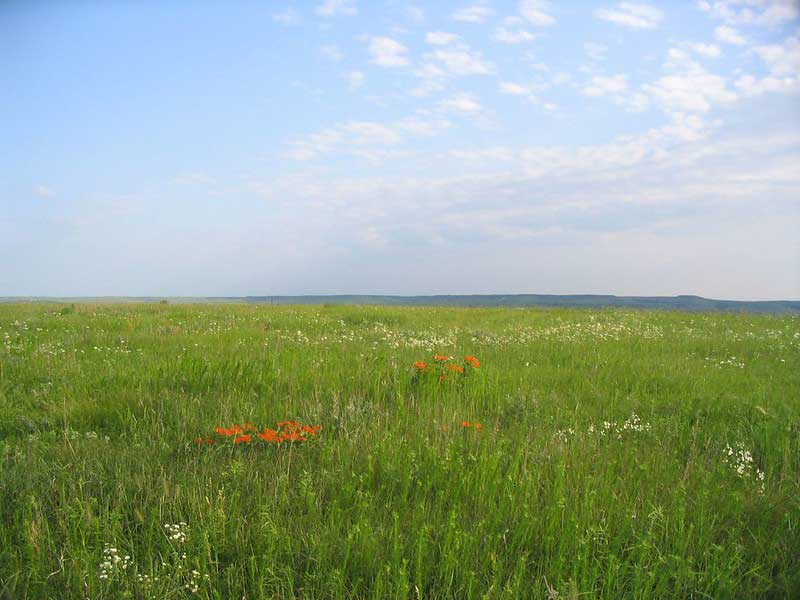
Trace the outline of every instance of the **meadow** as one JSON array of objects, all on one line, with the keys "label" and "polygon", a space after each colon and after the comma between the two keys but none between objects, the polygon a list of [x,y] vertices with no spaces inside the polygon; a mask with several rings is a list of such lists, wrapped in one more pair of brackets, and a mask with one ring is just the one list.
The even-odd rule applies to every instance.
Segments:
[{"label": "meadow", "polygon": [[602,310],[317,306],[32,303],[0,305],[0,598],[247,598],[800,598],[800,317]]}]

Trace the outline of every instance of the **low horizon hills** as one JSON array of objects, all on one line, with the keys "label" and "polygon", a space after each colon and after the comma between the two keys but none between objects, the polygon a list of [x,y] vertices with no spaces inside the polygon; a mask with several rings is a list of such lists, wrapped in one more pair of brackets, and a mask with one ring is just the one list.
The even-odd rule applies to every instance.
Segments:
[{"label": "low horizon hills", "polygon": [[163,301],[179,303],[212,302],[233,302],[258,304],[303,305],[319,304],[389,306],[507,307],[584,308],[622,308],[660,310],[680,310],[696,312],[746,312],[776,314],[789,313],[800,313],[800,300],[758,300],[754,301],[711,299],[696,295],[658,296],[620,296],[608,294],[443,294],[421,295],[341,294],[325,295],[311,295],[206,296],[96,296],[66,297],[31,296],[0,297],[0,302],[159,302]]}]

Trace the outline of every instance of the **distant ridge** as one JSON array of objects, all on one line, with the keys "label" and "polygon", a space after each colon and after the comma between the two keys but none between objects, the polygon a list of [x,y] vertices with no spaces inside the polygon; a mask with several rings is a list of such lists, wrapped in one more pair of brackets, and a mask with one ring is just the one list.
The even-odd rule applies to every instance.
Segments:
[{"label": "distant ridge", "polygon": [[668,296],[623,296],[582,294],[574,295],[520,294],[499,295],[431,295],[409,296],[379,295],[319,295],[218,297],[0,297],[0,302],[154,302],[167,301],[177,303],[216,302],[231,302],[312,305],[310,304],[412,306],[501,307],[542,307],[597,308],[617,307],[634,309],[675,310],[698,312],[744,312],[773,314],[800,313],[800,301],[779,300],[775,301],[741,301],[709,299],[692,295]]},{"label": "distant ridge", "polygon": [[666,296],[652,296],[576,295],[514,294],[504,295],[444,295],[410,296],[366,295],[294,296],[248,296],[243,300],[254,303],[293,304],[341,304],[407,306],[512,307],[557,307],[590,308],[619,307],[639,309],[771,313],[787,313],[800,312],[800,301],[741,301],[709,299],[694,295]]}]

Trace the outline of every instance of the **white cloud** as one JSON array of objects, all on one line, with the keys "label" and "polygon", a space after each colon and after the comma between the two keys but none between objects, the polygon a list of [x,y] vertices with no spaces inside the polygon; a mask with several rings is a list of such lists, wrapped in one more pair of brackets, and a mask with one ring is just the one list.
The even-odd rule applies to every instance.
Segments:
[{"label": "white cloud", "polygon": [[532,41],[536,38],[531,32],[521,29],[512,30],[502,26],[498,26],[493,33],[493,39],[500,42],[510,44],[517,44]]},{"label": "white cloud", "polygon": [[697,63],[693,61],[689,53],[685,50],[680,48],[673,47],[668,50],[667,59],[664,66],[670,69],[697,67]]},{"label": "white cloud", "polygon": [[769,76],[760,79],[748,74],[743,75],[736,80],[735,86],[743,95],[751,97],[773,92],[782,93],[800,93],[800,39],[796,37],[789,37],[780,44],[776,44],[757,46],[753,50],[761,59],[769,71]]},{"label": "white cloud", "polygon": [[473,23],[482,23],[495,14],[495,11],[484,3],[479,3],[461,9],[452,14],[452,18],[459,21]]},{"label": "white cloud", "polygon": [[426,19],[424,10],[417,6],[406,6],[406,13],[409,19],[416,23],[424,23]]},{"label": "white cloud", "polygon": [[[537,103],[537,94],[542,91],[549,89],[551,85],[545,82],[537,83],[523,83],[508,81],[500,81],[498,84],[498,91],[503,94],[518,96],[523,97],[532,102]],[[542,105],[548,110],[550,110],[546,105]]]},{"label": "white cloud", "polygon": [[444,118],[424,114],[408,117],[398,121],[387,123],[353,120],[330,127],[309,135],[290,141],[287,156],[295,160],[306,161],[332,153],[345,154],[366,158],[374,162],[391,155],[387,149],[401,145],[412,138],[431,136],[449,127],[450,123]]},{"label": "white cloud", "polygon": [[606,60],[606,54],[608,49],[605,45],[592,42],[585,42],[583,45],[585,51],[588,56],[592,61],[599,62]]},{"label": "white cloud", "polygon": [[627,89],[627,76],[623,74],[619,74],[610,77],[600,76],[593,77],[583,88],[583,94],[590,96],[604,96],[609,94],[613,94],[621,92]]},{"label": "white cloud", "polygon": [[646,84],[641,88],[668,112],[707,112],[716,104],[725,104],[735,101],[737,97],[736,93],[728,89],[724,78],[706,71],[700,66],[693,63],[683,71],[662,77],[650,84]]},{"label": "white cloud", "polygon": [[445,32],[438,31],[434,32],[428,32],[425,38],[427,43],[433,45],[447,45],[457,41],[460,37],[456,34]]},{"label": "white cloud", "polygon": [[492,147],[471,149],[455,149],[450,151],[449,155],[460,161],[483,163],[487,161],[511,161],[517,159],[517,153],[514,149],[503,146],[494,146]]},{"label": "white cloud", "polygon": [[348,16],[356,15],[358,12],[356,5],[355,0],[325,0],[316,8],[316,13],[321,16],[330,17],[339,15]]},{"label": "white cloud", "polygon": [[547,12],[549,9],[549,3],[545,0],[521,0],[519,4],[519,12],[526,20],[535,25],[542,26],[548,26],[555,23],[555,19]]},{"label": "white cloud", "polygon": [[440,103],[441,108],[448,111],[472,115],[481,112],[483,108],[479,101],[475,99],[473,95],[465,93],[461,93],[444,100]]},{"label": "white cloud", "polygon": [[630,28],[635,29],[654,29],[659,25],[663,18],[663,14],[661,10],[646,4],[642,4],[623,2],[617,5],[615,9],[597,9],[594,14],[597,18]]},{"label": "white cloud", "polygon": [[429,55],[425,55],[430,59],[438,63],[448,73],[453,76],[484,75],[492,74],[495,69],[494,65],[490,62],[484,59],[482,53],[477,51],[473,51],[466,47],[446,49],[438,49]]},{"label": "white cloud", "polygon": [[342,52],[337,45],[333,44],[331,45],[325,45],[320,48],[320,52],[323,57],[334,62],[338,62],[342,60],[344,56]]},{"label": "white cloud", "polygon": [[299,23],[301,19],[299,13],[289,6],[287,9],[280,13],[276,13],[272,15],[272,19],[276,22],[280,23],[284,25],[293,25]]},{"label": "white cloud", "polygon": [[532,93],[529,87],[522,84],[517,83],[508,81],[502,81],[498,83],[498,87],[501,93],[512,95],[526,96]]},{"label": "white cloud", "polygon": [[719,41],[735,45],[744,45],[748,42],[745,37],[741,35],[739,31],[732,27],[722,25],[717,27],[714,31],[715,38]]},{"label": "white cloud", "polygon": [[360,88],[363,84],[365,80],[365,76],[363,72],[356,70],[347,73],[347,78],[350,90],[354,90]]},{"label": "white cloud", "polygon": [[796,37],[789,37],[780,44],[763,45],[755,47],[754,50],[768,67],[772,75],[780,76],[784,75],[797,76],[800,72],[800,38]]},{"label": "white cloud", "polygon": [[701,9],[729,24],[739,24],[765,26],[771,27],[781,25],[797,19],[800,13],[796,0],[700,0],[698,3]]},{"label": "white cloud", "polygon": [[386,67],[397,67],[409,65],[409,60],[407,55],[408,51],[407,47],[401,43],[391,38],[385,37],[374,37],[370,39],[369,47],[369,51],[372,57],[371,62],[379,66]]},{"label": "white cloud", "polygon": [[769,76],[764,78],[758,79],[750,75],[743,75],[734,82],[735,87],[745,96],[751,97],[773,92],[778,93],[800,93],[800,80],[796,77],[775,77]]},{"label": "white cloud", "polygon": [[719,47],[713,44],[697,43],[693,43],[689,45],[693,51],[702,56],[709,58],[716,58],[720,56],[721,52]]},{"label": "white cloud", "polygon": [[54,191],[50,188],[41,184],[39,184],[34,187],[34,194],[42,198],[48,198],[54,196]]},{"label": "white cloud", "polygon": [[619,104],[629,111],[637,113],[647,110],[650,106],[650,100],[646,93],[640,92],[636,92],[626,97],[622,98]]}]

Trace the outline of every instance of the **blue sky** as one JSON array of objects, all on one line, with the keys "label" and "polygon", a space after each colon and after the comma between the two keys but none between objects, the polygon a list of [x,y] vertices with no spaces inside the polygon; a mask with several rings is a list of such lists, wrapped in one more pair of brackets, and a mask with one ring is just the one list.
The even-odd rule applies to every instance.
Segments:
[{"label": "blue sky", "polygon": [[800,10],[795,0],[718,0],[657,3],[506,1],[412,3],[395,0],[316,0],[312,2],[3,2],[0,12],[0,295],[214,295],[352,293],[606,293],[652,295],[692,294],[735,299],[800,299]]}]

